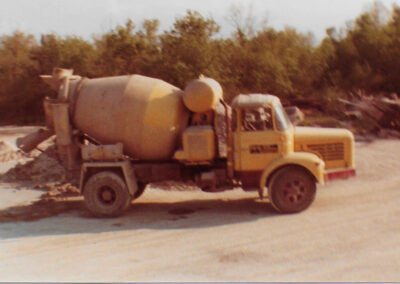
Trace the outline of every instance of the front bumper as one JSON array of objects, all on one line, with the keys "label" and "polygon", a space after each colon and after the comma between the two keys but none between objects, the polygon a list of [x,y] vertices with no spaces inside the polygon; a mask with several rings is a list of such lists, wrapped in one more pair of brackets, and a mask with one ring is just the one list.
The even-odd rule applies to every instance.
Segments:
[{"label": "front bumper", "polygon": [[330,181],[340,179],[347,179],[356,176],[356,170],[352,168],[351,169],[347,168],[343,168],[345,169],[336,169],[325,171],[324,176],[325,181]]}]

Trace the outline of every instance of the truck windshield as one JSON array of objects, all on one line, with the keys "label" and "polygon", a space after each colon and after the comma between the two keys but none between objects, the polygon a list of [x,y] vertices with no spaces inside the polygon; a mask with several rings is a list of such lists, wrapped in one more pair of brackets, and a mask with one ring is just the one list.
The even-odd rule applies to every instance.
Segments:
[{"label": "truck windshield", "polygon": [[285,131],[286,130],[290,127],[291,123],[286,113],[283,109],[282,106],[278,106],[275,108],[276,118],[276,124],[277,130],[281,131]]}]

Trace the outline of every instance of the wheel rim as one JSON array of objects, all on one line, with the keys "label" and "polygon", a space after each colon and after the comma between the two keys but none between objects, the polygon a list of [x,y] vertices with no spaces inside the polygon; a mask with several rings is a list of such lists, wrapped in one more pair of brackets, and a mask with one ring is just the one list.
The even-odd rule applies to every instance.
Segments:
[{"label": "wheel rim", "polygon": [[279,194],[284,203],[289,204],[293,206],[303,203],[305,201],[307,193],[307,187],[303,180],[298,178],[294,178],[285,182],[282,187],[280,193],[282,194]]},{"label": "wheel rim", "polygon": [[100,202],[105,205],[111,205],[115,202],[116,198],[116,193],[111,187],[107,186],[101,186],[98,191],[98,195],[97,195]]}]

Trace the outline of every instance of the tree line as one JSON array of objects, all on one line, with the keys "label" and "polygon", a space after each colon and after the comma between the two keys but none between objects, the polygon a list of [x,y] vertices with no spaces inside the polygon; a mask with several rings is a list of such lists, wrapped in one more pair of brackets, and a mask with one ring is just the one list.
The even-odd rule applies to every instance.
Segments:
[{"label": "tree line", "polygon": [[55,34],[43,34],[38,41],[34,36],[19,31],[0,37],[0,120],[2,124],[17,123],[22,124],[43,122],[42,98],[53,93],[39,78],[39,74],[51,74],[53,67],[73,68],[75,74],[92,77],[138,74],[159,78],[183,89],[187,83],[201,74],[214,78],[223,86],[225,99],[229,102],[238,93],[266,93],[275,94],[286,101],[302,98],[315,100],[327,112],[335,114],[335,103],[338,97],[346,98],[356,91],[388,94],[400,91],[400,8],[394,5],[390,11],[376,3],[371,10],[362,14],[339,31],[331,28],[326,31],[326,36],[318,45],[314,44],[312,35],[301,33],[290,27],[278,31],[266,25],[257,29],[238,24],[234,33],[228,38],[217,37],[220,27],[212,18],[206,18],[194,11],[188,11],[183,17],[176,19],[171,29],[160,33],[158,19],[146,20],[137,28],[132,20],[90,40],[75,36],[62,37]]}]

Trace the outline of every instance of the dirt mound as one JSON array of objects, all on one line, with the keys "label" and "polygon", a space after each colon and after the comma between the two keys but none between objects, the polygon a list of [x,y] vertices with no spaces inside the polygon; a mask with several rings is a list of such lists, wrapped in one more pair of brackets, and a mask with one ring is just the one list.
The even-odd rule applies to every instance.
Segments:
[{"label": "dirt mound", "polygon": [[65,170],[62,166],[57,159],[55,145],[49,147],[43,152],[33,159],[32,160],[24,161],[19,162],[14,168],[12,168],[0,177],[1,180],[7,182],[20,182],[43,183],[61,181],[65,181],[66,174]]},{"label": "dirt mound", "polygon": [[45,191],[41,198],[43,199],[75,196],[79,195],[79,189],[70,184],[66,177],[66,170],[60,163],[57,157],[56,146],[50,143],[42,153],[38,151],[29,155],[24,153],[20,150],[12,152],[12,147],[4,143],[0,144],[0,151],[4,150],[4,153],[13,153],[17,156],[22,155],[30,156],[30,159],[25,159],[17,158],[20,160],[18,164],[2,175],[0,175],[0,181],[7,182],[17,183],[21,185],[28,185],[36,189]]},{"label": "dirt mound", "polygon": [[79,196],[80,192],[78,188],[68,183],[63,183],[57,182],[59,183],[51,183],[41,184],[34,187],[35,189],[44,190],[46,193],[41,196],[42,199],[48,199],[60,197],[64,197]]},{"label": "dirt mound", "polygon": [[0,162],[7,162],[21,159],[22,158],[28,158],[31,156],[30,155],[25,153],[20,150],[16,150],[8,144],[6,142],[0,141]]}]

